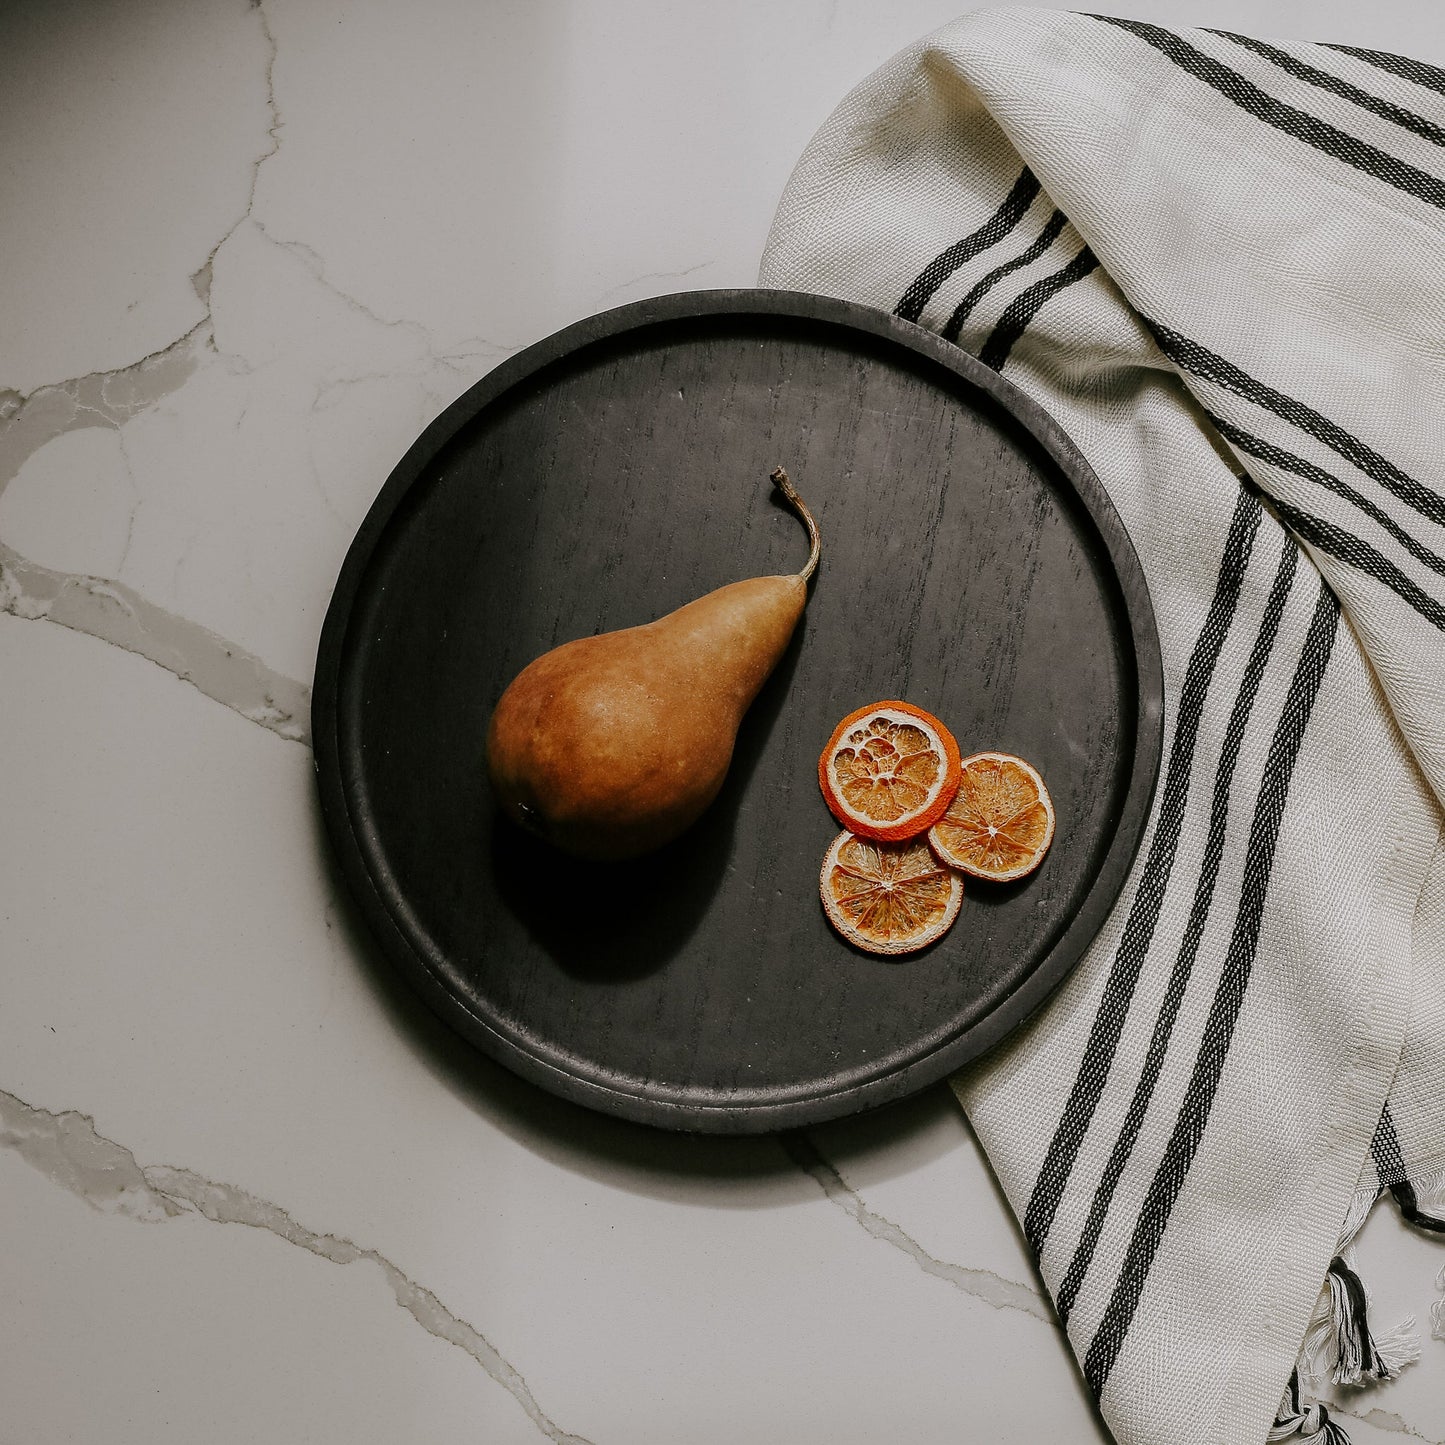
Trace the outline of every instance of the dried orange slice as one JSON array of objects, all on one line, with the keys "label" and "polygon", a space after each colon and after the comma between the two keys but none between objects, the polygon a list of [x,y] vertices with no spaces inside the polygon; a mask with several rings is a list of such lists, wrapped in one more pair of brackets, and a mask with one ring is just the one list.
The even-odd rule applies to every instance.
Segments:
[{"label": "dried orange slice", "polygon": [[842,719],[819,758],[819,782],[830,810],[845,827],[859,836],[885,841],[903,840],[923,832],[943,814],[957,786],[960,766],[958,746],[949,730],[933,715],[906,702],[889,699],[857,710]]},{"label": "dried orange slice", "polygon": [[1021,878],[1038,866],[1053,839],[1055,823],[1053,803],[1040,775],[1028,762],[1012,754],[985,752],[962,760],[960,785],[942,817],[929,829],[929,843],[942,861],[973,876],[998,882]]},{"label": "dried orange slice", "polygon": [[915,951],[935,941],[947,931],[958,914],[965,885],[957,872],[940,864],[922,837],[898,842],[871,841],[845,831],[830,845],[821,870],[820,889],[824,910],[831,924],[847,940],[870,953],[892,955]]}]

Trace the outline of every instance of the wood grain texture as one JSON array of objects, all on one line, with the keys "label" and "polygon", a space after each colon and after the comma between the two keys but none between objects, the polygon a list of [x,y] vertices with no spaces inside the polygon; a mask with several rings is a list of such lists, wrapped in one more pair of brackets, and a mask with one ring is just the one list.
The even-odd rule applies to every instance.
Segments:
[{"label": "wood grain texture", "polygon": [[[347,881],[386,952],[453,1025],[505,1064],[570,1098],[650,1123],[728,1133],[790,1127],[896,1099],[943,1076],[1014,1028],[1057,984],[1102,923],[1137,849],[1158,769],[1162,708],[1157,637],[1141,572],[1118,518],[1086,464],[1038,409],[970,357],[907,322],[827,298],[758,291],[664,297],[590,319],[510,360],[438,418],[398,466],[357,537],[336,588],[319,655],[313,720],[324,811]],[[506,684],[529,660],[567,639],[645,622],[740,576],[797,571],[807,542],[767,480],[784,464],[822,526],[823,559],[799,633],[745,719],[721,797],[678,843],[630,864],[579,864],[518,832],[495,813],[482,751],[489,713]],[[841,715],[880,697],[902,697],[940,715],[966,752],[1000,748],[1028,757],[1047,779],[1058,813],[1057,841],[1039,872],[1015,886],[969,885],[957,924],[934,948],[890,962],[853,951],[829,929],[817,898],[818,867],[837,829],[816,788],[816,756]]]}]

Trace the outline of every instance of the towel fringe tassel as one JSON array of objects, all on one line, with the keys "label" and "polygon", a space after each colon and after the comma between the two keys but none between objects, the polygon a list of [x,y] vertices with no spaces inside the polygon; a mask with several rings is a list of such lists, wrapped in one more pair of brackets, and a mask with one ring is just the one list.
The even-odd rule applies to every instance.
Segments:
[{"label": "towel fringe tassel", "polygon": [[1363,1226],[1373,1207],[1384,1191],[1380,1186],[1373,1186],[1364,1188],[1357,1188],[1337,1239],[1336,1254],[1343,1254],[1353,1241]]},{"label": "towel fringe tassel", "polygon": [[1300,1357],[1300,1372],[1308,1379],[1358,1387],[1392,1379],[1420,1358],[1421,1346],[1413,1317],[1408,1317],[1385,1335],[1375,1336],[1369,1321],[1370,1294],[1355,1269],[1353,1251],[1347,1249],[1331,1261],[1326,1279],[1326,1295],[1306,1335]]},{"label": "towel fringe tassel", "polygon": [[[1319,1300],[1268,1440],[1309,1439],[1320,1445],[1350,1445],[1349,1437],[1323,1403],[1301,1399],[1300,1378],[1358,1387],[1395,1378],[1405,1368],[1421,1358],[1421,1342],[1412,1316],[1381,1337],[1374,1336],[1369,1319],[1371,1297],[1357,1271],[1352,1243],[1384,1187],[1357,1190],[1347,1213]],[[1405,1219],[1418,1227],[1445,1234],[1445,1171],[1444,1167],[1429,1176],[1388,1186]],[[1431,1305],[1431,1336],[1445,1340],[1445,1269],[1440,1268],[1434,1283],[1443,1296]]]},{"label": "towel fringe tassel", "polygon": [[1321,1403],[1301,1401],[1298,1371],[1294,1371],[1291,1376],[1274,1423],[1266,1439],[1273,1442],[1295,1438],[1313,1440],[1319,1445],[1351,1445],[1350,1438],[1343,1428],[1330,1417],[1327,1407]]},{"label": "towel fringe tassel", "polygon": [[[1416,1227],[1436,1234],[1445,1234],[1445,1165],[1403,1179],[1388,1186],[1405,1220]],[[1445,1340],[1445,1297],[1432,1303],[1430,1313],[1432,1338]],[[1445,1267],[1441,1268],[1435,1279],[1436,1290],[1445,1293]]]},{"label": "towel fringe tassel", "polygon": [[1404,1218],[1416,1227],[1430,1232],[1445,1233],[1445,1167],[1433,1169],[1428,1173],[1405,1178],[1388,1186]]}]

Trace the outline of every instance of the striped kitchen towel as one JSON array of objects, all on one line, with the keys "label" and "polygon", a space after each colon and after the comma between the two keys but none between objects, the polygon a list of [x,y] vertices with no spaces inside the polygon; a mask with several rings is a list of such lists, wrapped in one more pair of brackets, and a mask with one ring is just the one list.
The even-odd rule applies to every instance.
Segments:
[{"label": "striped kitchen towel", "polygon": [[782,199],[761,269],[761,285],[827,293],[891,310],[964,346],[1044,405],[1091,461],[1128,527],[1152,590],[1164,654],[1167,743],[1148,833],[1113,916],[1067,984],[1022,1032],[953,1083],[1013,1205],[1102,1414],[1125,1443],[1345,1437],[1311,1389],[1386,1379],[1420,1355],[1423,1330],[1373,1317],[1349,1240],[1384,1191],[1421,1228],[1445,1230],[1445,504],[1445,71],[1389,54],[1046,11],[1001,9],[969,14],[891,60],[845,99],[800,160]]}]

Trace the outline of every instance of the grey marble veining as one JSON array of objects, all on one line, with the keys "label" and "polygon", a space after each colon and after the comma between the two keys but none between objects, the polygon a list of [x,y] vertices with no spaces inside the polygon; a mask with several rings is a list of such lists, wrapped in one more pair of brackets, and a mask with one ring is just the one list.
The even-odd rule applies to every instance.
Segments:
[{"label": "grey marble veining", "polygon": [[479,1331],[451,1311],[433,1291],[414,1281],[382,1254],[346,1239],[307,1228],[280,1206],[232,1185],[202,1177],[191,1170],[164,1165],[140,1165],[128,1148],[97,1133],[92,1118],[71,1110],[56,1114],[33,1106],[0,1089],[0,1147],[11,1149],[39,1172],[98,1211],[119,1213],[142,1222],[157,1222],[193,1211],[211,1222],[265,1230],[289,1244],[340,1266],[367,1262],[377,1267],[399,1306],[426,1332],[461,1349],[517,1400],[541,1433],[557,1445],[592,1445],[584,1437],[561,1430],[543,1411],[523,1378]]},{"label": "grey marble veining", "polygon": [[971,1268],[934,1257],[896,1223],[868,1207],[857,1191],[851,1188],[836,1168],[821,1154],[805,1132],[797,1131],[781,1136],[782,1147],[795,1164],[818,1183],[824,1194],[870,1236],[899,1250],[916,1263],[921,1270],[998,1309],[1015,1309],[1057,1327],[1057,1317],[1037,1286],[1009,1280],[991,1270]]},{"label": "grey marble veining", "polygon": [[111,580],[59,572],[28,561],[0,542],[0,610],[27,621],[44,620],[72,628],[146,658],[242,716],[290,740],[310,743],[310,690],[306,685],[272,671],[258,658],[200,625],[154,605],[125,584]]}]

